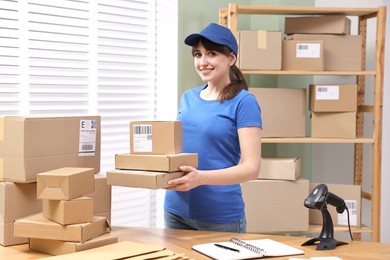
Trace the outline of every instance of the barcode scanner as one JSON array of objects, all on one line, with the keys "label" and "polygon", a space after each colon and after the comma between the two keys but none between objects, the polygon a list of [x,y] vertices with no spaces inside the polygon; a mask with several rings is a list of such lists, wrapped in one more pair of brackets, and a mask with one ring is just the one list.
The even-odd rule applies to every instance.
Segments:
[{"label": "barcode scanner", "polygon": [[346,242],[338,241],[334,239],[334,229],[332,219],[327,209],[328,204],[336,207],[336,211],[341,214],[346,210],[348,213],[348,209],[344,200],[338,196],[330,192],[325,184],[319,184],[313,189],[309,195],[304,201],[304,206],[308,208],[321,210],[322,215],[323,219],[323,224],[321,232],[319,237],[311,239],[301,245],[303,246],[316,244],[316,242],[319,242],[315,250],[328,250],[335,249],[339,245],[343,245],[347,244]]}]

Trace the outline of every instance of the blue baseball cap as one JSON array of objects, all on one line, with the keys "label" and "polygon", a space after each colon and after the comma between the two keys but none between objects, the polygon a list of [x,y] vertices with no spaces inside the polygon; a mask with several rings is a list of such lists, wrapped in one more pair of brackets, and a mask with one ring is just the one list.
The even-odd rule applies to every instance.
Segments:
[{"label": "blue baseball cap", "polygon": [[198,42],[201,37],[203,37],[207,39],[212,42],[229,47],[235,54],[237,57],[238,53],[238,45],[235,37],[232,33],[230,29],[224,26],[215,23],[211,23],[206,27],[199,33],[195,33],[190,35],[186,37],[184,41],[186,45],[192,46],[197,42]]}]

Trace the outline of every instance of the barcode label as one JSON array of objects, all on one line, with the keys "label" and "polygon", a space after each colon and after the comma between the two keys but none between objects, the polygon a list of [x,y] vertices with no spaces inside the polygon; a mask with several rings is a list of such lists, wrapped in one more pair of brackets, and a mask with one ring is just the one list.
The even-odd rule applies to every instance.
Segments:
[{"label": "barcode label", "polygon": [[133,134],[136,135],[141,135],[139,134],[143,135],[146,134],[151,135],[152,133],[152,126],[150,125],[135,125],[133,129]]},{"label": "barcode label", "polygon": [[147,124],[149,125],[133,125],[133,136],[132,140],[133,152],[152,152],[153,143],[152,142],[153,137],[152,132],[152,125]]},{"label": "barcode label", "polygon": [[340,99],[340,95],[339,86],[337,85],[331,85],[327,86],[316,86],[315,93],[315,99],[318,100],[338,100]]},{"label": "barcode label", "polygon": [[296,46],[296,58],[320,58],[321,56],[321,45],[318,43],[298,43]]},{"label": "barcode label", "polygon": [[309,46],[307,45],[299,45],[296,47],[300,50],[308,50],[309,48]]},{"label": "barcode label", "polygon": [[[351,226],[356,226],[357,224],[357,212],[358,202],[355,200],[345,200],[346,207],[347,207],[349,211],[350,221]],[[346,209],[342,214],[338,214],[337,224],[340,225],[348,225],[348,217]]]},{"label": "barcode label", "polygon": [[79,156],[95,156],[96,148],[97,124],[97,120],[80,120],[80,124],[79,143]]}]

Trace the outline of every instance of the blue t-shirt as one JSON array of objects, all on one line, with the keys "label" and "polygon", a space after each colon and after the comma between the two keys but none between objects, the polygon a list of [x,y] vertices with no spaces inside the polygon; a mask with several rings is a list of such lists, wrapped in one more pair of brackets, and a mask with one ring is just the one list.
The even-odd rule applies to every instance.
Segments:
[{"label": "blue t-shirt", "polygon": [[[215,100],[205,100],[200,97],[200,92],[208,85],[204,85],[185,92],[180,101],[177,119],[182,120],[183,128],[183,153],[198,153],[198,170],[205,170],[222,169],[237,165],[240,160],[240,149],[238,135],[238,128],[253,126],[262,127],[261,112],[255,97],[246,90],[242,90],[233,98],[221,103]],[[240,220],[245,214],[240,184],[233,185],[201,185],[187,192],[166,191],[164,209],[168,212],[187,218],[215,223],[230,223]]]}]

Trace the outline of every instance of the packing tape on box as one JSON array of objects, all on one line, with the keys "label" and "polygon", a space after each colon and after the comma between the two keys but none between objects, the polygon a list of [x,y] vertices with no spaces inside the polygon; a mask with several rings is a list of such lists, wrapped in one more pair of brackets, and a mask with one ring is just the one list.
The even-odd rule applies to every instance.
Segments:
[{"label": "packing tape on box", "polygon": [[0,181],[2,181],[4,176],[4,163],[3,159],[0,158]]},{"label": "packing tape on box", "polygon": [[267,31],[263,31],[265,30],[261,31],[258,31],[257,36],[257,42],[258,46],[256,46],[260,49],[267,49]]},{"label": "packing tape on box", "polygon": [[4,116],[0,116],[0,141],[3,141],[4,139],[4,127],[5,125],[4,120],[5,122],[5,118]]}]

